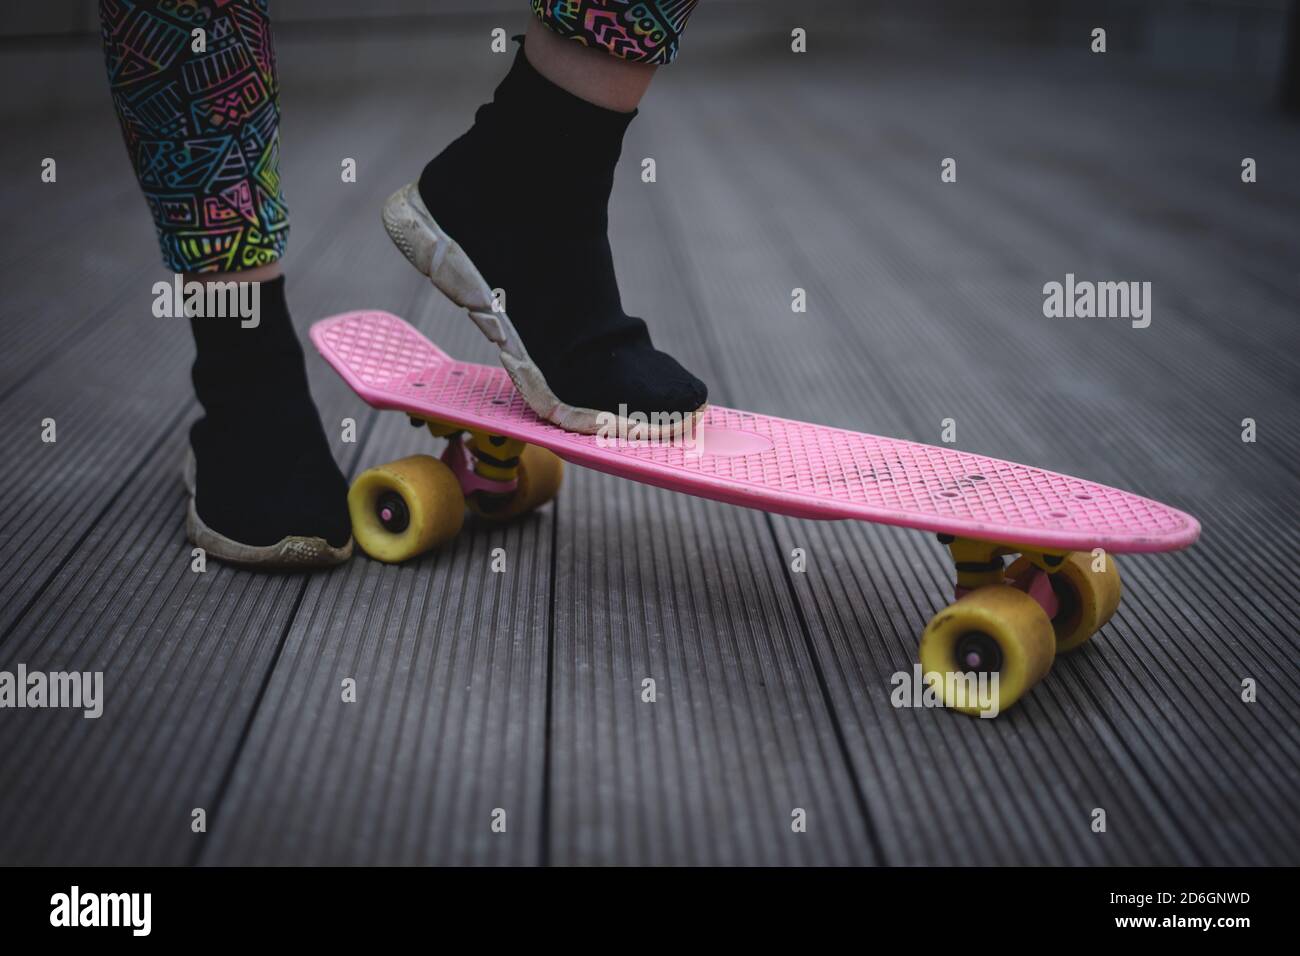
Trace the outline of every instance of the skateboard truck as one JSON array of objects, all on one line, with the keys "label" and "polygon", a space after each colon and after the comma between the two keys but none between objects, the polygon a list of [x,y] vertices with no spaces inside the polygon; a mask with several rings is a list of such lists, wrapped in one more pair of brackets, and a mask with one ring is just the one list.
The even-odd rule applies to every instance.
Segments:
[{"label": "skateboard truck", "polygon": [[446,438],[449,442],[440,458],[456,478],[466,499],[478,498],[483,511],[491,511],[494,505],[509,498],[517,489],[521,455],[525,446],[524,442],[450,423],[420,418],[412,415],[409,419],[414,426],[426,426],[434,437]]},{"label": "skateboard truck", "polygon": [[[486,518],[512,518],[549,500],[558,488],[561,472],[560,461],[545,450],[530,446],[524,441],[446,421],[407,415],[414,427],[425,426],[434,437],[448,439],[440,459],[455,479],[470,510]],[[534,481],[524,477],[531,467],[534,474]]]},{"label": "skateboard truck", "polygon": [[[1050,578],[1062,567],[1070,552],[1028,549],[1021,546],[1003,544],[940,533],[936,538],[950,550],[956,568],[955,599],[959,600],[978,588],[1008,583],[1032,597],[1043,609],[1049,618],[1055,618],[1060,608],[1060,602]],[[1010,575],[1003,559],[1008,554],[1017,554],[1022,559],[1011,566],[1014,573]]]},{"label": "skateboard truck", "polygon": [[[937,539],[949,549],[956,568],[955,601],[934,615],[922,636],[919,655],[928,680],[996,674],[999,678],[998,697],[1001,708],[1016,700],[1048,672],[1056,655],[1080,647],[1114,614],[1122,594],[1119,573],[1112,558],[1067,550],[1045,549],[939,534]],[[944,685],[944,703],[967,714],[981,714],[981,704],[955,682]],[[1020,556],[1008,567],[1003,562],[1008,554]]]}]

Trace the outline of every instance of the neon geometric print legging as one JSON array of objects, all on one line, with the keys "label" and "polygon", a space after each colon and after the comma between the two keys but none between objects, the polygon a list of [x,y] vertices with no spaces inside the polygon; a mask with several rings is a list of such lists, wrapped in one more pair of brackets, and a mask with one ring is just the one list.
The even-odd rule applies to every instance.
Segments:
[{"label": "neon geometric print legging", "polygon": [[[268,264],[284,255],[290,222],[279,175],[279,120],[278,85],[267,0],[100,0],[101,30],[112,97],[130,158],[156,225],[165,266],[174,272],[237,271]],[[529,0],[534,14],[554,33],[630,61],[663,64],[675,59],[681,34],[698,0]]]}]

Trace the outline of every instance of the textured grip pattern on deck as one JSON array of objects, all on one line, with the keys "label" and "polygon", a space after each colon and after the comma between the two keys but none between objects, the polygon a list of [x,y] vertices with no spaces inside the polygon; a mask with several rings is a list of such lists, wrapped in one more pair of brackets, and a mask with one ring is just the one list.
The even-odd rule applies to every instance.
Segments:
[{"label": "textured grip pattern on deck", "polygon": [[703,423],[706,429],[735,429],[770,440],[771,447],[751,454],[722,457],[678,444],[612,446],[594,436],[567,432],[538,418],[519,395],[503,369],[454,361],[403,320],[383,312],[354,312],[315,324],[311,336],[324,356],[368,402],[488,428],[544,446],[589,467],[728,502],[811,518],[858,518],[1044,547],[1078,548],[1100,546],[1119,551],[1158,551],[1187,546],[1200,532],[1196,519],[1159,502],[1086,480],[966,452],[711,406]]}]

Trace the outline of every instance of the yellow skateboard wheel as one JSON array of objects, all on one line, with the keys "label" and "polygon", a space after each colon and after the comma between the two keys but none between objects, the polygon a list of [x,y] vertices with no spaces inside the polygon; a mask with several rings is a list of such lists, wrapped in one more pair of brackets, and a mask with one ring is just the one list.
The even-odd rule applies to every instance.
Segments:
[{"label": "yellow skateboard wheel", "polygon": [[[1093,571],[1093,554],[1086,552],[1073,552],[1066,556],[1059,569],[1049,577],[1059,603],[1058,611],[1052,622],[1058,654],[1074,650],[1089,640],[1115,613],[1122,595],[1122,585],[1116,562],[1107,553],[1103,570]],[[1019,558],[1008,570],[1008,576],[1015,578],[1030,565],[1025,558]]]},{"label": "yellow skateboard wheel", "polygon": [[368,555],[380,561],[395,563],[414,557],[453,538],[460,530],[464,520],[465,502],[459,483],[450,469],[440,461],[428,455],[414,455],[364,471],[353,483],[347,497],[355,541]]},{"label": "yellow skateboard wheel", "polygon": [[526,445],[520,454],[516,490],[505,499],[497,498],[480,501],[476,495],[466,500],[470,510],[484,518],[495,521],[505,521],[527,513],[551,500],[557,494],[563,480],[563,460],[549,451],[536,445]]},{"label": "yellow skateboard wheel", "polygon": [[[1055,655],[1055,639],[1050,621],[1040,605],[1026,593],[1006,585],[992,585],[975,590],[935,615],[922,634],[919,656],[926,681],[939,681],[944,705],[972,716],[987,711],[995,700],[998,712],[1011,706],[1049,671]],[[978,687],[983,677],[988,697],[982,700]]]}]

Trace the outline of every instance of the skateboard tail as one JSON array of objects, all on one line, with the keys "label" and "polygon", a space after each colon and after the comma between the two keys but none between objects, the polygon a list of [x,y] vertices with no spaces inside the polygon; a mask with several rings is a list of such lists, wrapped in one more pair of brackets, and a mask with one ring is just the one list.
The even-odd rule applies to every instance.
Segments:
[{"label": "skateboard tail", "polygon": [[[321,355],[358,394],[370,401],[370,396],[406,379],[413,373],[453,363],[454,359],[399,317],[379,310],[353,310],[317,321],[309,328],[311,341]],[[350,329],[383,328],[387,333],[381,338],[355,334],[344,336],[331,334],[342,325]]]}]

